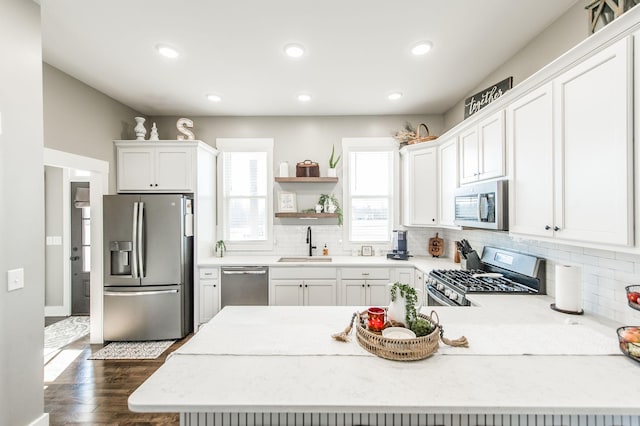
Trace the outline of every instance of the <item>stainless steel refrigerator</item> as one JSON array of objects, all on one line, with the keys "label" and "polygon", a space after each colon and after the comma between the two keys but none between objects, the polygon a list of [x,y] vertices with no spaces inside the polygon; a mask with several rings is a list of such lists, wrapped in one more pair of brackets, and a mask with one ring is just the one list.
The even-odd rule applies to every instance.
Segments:
[{"label": "stainless steel refrigerator", "polygon": [[104,236],[104,309],[103,332],[105,341],[133,341],[162,340],[182,338],[193,330],[193,219],[192,197],[179,194],[133,194],[129,195],[104,195]]}]

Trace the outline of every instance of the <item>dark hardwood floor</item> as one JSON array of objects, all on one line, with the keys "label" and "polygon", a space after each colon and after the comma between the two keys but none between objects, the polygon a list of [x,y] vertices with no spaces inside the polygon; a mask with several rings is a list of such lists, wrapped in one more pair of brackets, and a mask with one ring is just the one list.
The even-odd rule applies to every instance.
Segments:
[{"label": "dark hardwood floor", "polygon": [[151,360],[86,360],[93,353],[104,345],[90,345],[87,336],[62,348],[82,350],[78,357],[53,381],[45,384],[44,398],[45,410],[50,416],[50,426],[63,425],[179,425],[179,415],[175,413],[135,413],[128,410],[127,401],[130,394],[158,368],[163,364],[168,354],[184,344],[190,336],[175,343],[157,359]]}]

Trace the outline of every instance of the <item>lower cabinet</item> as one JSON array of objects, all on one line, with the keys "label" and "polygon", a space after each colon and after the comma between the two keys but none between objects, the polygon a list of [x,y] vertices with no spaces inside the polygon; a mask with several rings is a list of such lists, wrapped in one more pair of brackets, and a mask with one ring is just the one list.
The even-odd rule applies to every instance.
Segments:
[{"label": "lower cabinet", "polygon": [[199,324],[202,324],[208,321],[220,311],[220,287],[218,279],[218,269],[204,268],[199,271]]},{"label": "lower cabinet", "polygon": [[335,268],[289,268],[270,268],[270,304],[278,306],[331,306],[336,305],[337,284]]},{"label": "lower cabinet", "polygon": [[343,304],[347,306],[388,306],[390,301],[389,279],[356,280],[348,279],[342,279],[343,297]]}]

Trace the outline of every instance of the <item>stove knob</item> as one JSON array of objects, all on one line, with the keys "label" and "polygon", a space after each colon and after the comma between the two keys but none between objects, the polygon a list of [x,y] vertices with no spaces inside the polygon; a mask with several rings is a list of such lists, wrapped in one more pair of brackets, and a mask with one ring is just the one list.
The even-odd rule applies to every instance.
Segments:
[{"label": "stove knob", "polygon": [[451,295],[451,290],[447,289],[444,292],[444,293],[446,297],[450,297]]},{"label": "stove knob", "polygon": [[449,296],[450,299],[455,301],[456,300],[458,299],[458,294],[454,292],[451,292]]},{"label": "stove knob", "polygon": [[437,285],[437,289],[441,291],[443,291],[445,287],[444,286],[442,283],[438,283]]}]

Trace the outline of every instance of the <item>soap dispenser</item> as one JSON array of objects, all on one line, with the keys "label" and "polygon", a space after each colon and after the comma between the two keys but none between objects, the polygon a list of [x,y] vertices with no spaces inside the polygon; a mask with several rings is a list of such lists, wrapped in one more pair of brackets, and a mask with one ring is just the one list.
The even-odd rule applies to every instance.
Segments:
[{"label": "soap dispenser", "polygon": [[327,244],[324,244],[323,252],[323,256],[328,256],[329,252],[328,249]]}]

